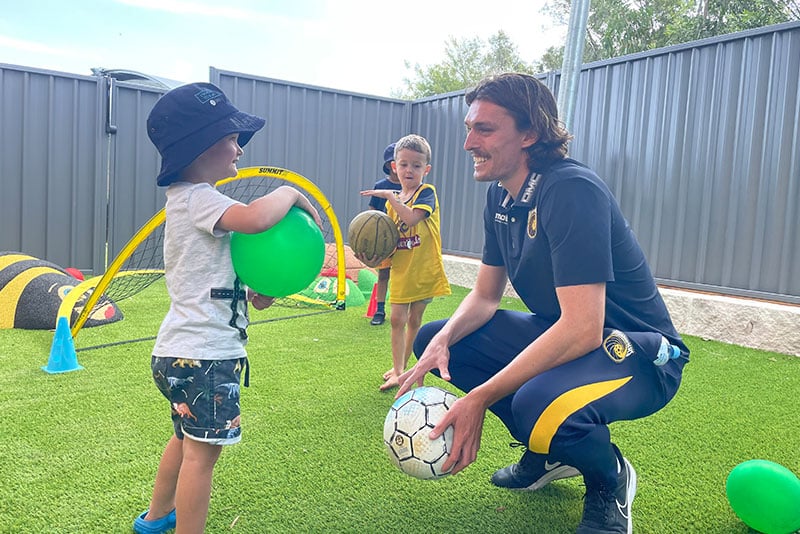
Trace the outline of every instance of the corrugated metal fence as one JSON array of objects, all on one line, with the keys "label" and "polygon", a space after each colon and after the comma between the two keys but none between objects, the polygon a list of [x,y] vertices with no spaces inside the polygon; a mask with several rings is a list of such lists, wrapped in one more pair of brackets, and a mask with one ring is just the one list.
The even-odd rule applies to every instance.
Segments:
[{"label": "corrugated metal fence", "polygon": [[663,280],[685,283],[688,287],[743,289],[772,294],[797,296],[800,288],[800,233],[796,231],[800,205],[800,136],[798,130],[800,104],[800,29],[795,22],[773,32],[756,31],[725,39],[717,39],[666,49],[654,54],[591,65],[582,71],[573,153],[594,167],[609,183],[644,247],[656,275]]},{"label": "corrugated metal fence", "polygon": [[[570,155],[591,165],[609,183],[640,240],[659,280],[672,285],[800,303],[800,232],[796,231],[800,199],[800,23],[790,23],[587,65],[581,71]],[[136,229],[163,205],[163,192],[153,184],[160,162],[146,135],[145,119],[159,92],[106,78],[85,77],[0,64],[0,250],[18,250],[62,265],[100,272]],[[482,245],[481,215],[486,186],[471,179],[471,160],[463,150],[463,91],[409,102],[291,83],[211,68],[210,76],[242,110],[267,117],[267,127],[249,143],[239,166],[268,165],[288,168],[314,181],[330,200],[343,226],[367,204],[357,193],[381,177],[382,151],[388,143],[411,131],[426,136],[433,147],[433,169],[428,179],[437,186],[442,206],[443,247],[449,253],[479,257]],[[557,92],[558,73],[550,73],[541,79]]]}]

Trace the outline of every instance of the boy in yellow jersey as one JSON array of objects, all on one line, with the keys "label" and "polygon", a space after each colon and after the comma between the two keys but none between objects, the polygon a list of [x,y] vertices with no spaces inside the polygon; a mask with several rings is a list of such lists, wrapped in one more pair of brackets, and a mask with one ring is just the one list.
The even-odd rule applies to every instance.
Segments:
[{"label": "boy in yellow jersey", "polygon": [[387,214],[396,222],[400,235],[397,249],[392,258],[389,286],[391,313],[391,340],[393,369],[384,376],[386,382],[379,388],[384,391],[397,387],[399,375],[403,373],[410,356],[414,339],[421,325],[424,312],[433,297],[450,295],[450,288],[444,270],[441,244],[439,203],[434,185],[422,183],[424,177],[430,172],[431,151],[429,143],[419,135],[411,134],[400,139],[395,145],[395,159],[391,164],[401,184],[401,191],[375,190],[361,191],[362,195],[386,199]]}]

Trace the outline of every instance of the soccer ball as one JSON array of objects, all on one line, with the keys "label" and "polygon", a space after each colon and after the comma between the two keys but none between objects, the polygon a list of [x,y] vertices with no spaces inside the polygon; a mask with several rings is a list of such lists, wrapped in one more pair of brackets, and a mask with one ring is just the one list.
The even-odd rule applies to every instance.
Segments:
[{"label": "soccer ball", "polygon": [[442,471],[442,465],[447,459],[452,448],[453,434],[452,426],[436,439],[431,440],[428,435],[457,399],[455,395],[438,387],[424,386],[407,392],[395,401],[387,414],[384,425],[384,442],[390,459],[400,470],[409,475],[421,479],[438,479],[447,476],[449,472]]}]

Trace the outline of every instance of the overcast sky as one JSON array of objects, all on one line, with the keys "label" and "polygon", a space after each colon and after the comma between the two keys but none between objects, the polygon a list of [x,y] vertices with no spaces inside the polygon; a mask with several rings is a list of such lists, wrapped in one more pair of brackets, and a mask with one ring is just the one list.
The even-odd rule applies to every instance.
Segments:
[{"label": "overcast sky", "polygon": [[403,63],[427,65],[441,62],[448,37],[485,39],[503,29],[517,46],[521,57],[529,62],[539,59],[547,47],[563,43],[567,27],[555,25],[541,10],[546,0],[492,0],[488,1],[418,0],[391,1],[367,0],[229,0],[225,2],[208,0],[0,0],[0,62],[37,68],[89,75],[91,67],[124,68],[182,81],[208,81],[209,67],[266,77],[381,96],[404,87],[403,79],[414,75]]}]

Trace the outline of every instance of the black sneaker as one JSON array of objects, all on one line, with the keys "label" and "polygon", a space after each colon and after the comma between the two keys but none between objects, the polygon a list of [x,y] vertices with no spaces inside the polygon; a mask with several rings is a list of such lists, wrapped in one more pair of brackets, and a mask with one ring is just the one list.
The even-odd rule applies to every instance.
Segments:
[{"label": "black sneaker", "polygon": [[558,462],[551,463],[546,458],[543,463],[540,456],[525,450],[519,462],[499,470],[492,475],[491,481],[494,485],[508,489],[534,491],[543,487],[554,480],[577,476],[581,473],[575,468]]},{"label": "black sneaker", "polygon": [[383,312],[375,312],[371,321],[370,320],[370,324],[375,326],[383,324],[385,320],[385,313]]},{"label": "black sneaker", "polygon": [[617,486],[613,492],[600,488],[591,489],[587,486],[584,501],[583,517],[576,534],[630,534],[632,530],[632,520],[631,509],[637,486],[637,475],[629,461],[623,457],[623,468],[618,475]]}]

